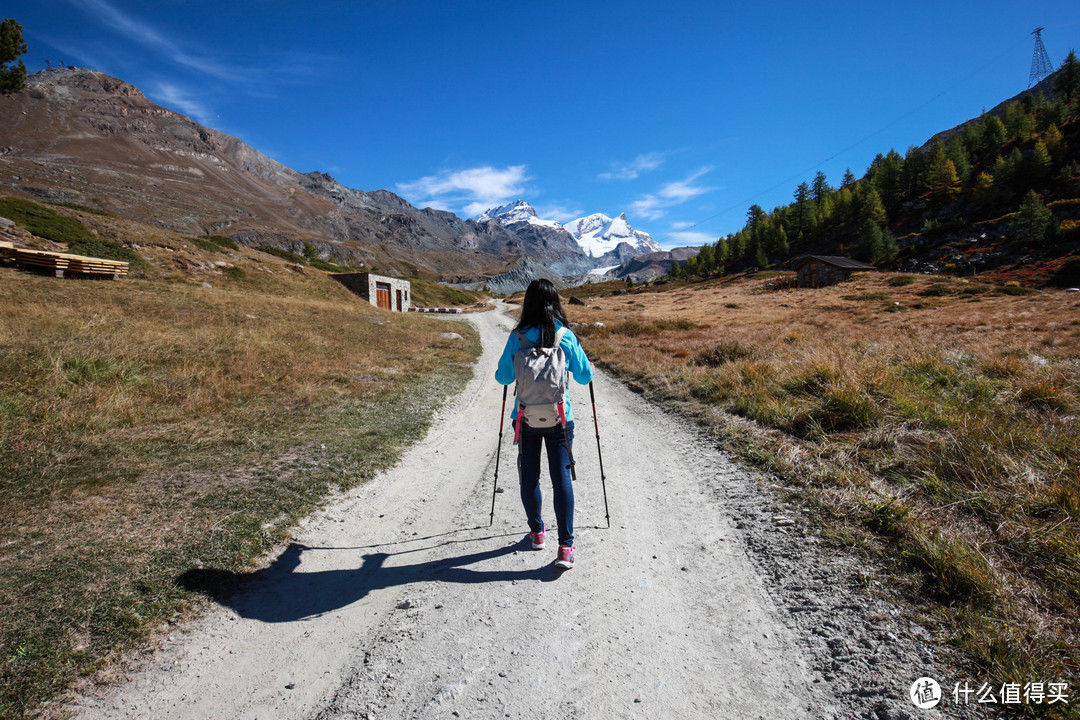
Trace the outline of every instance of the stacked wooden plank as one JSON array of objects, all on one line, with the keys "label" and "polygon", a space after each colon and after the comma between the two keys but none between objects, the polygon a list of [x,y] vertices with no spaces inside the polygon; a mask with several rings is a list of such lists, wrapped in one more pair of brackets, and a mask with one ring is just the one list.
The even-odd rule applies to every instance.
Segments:
[{"label": "stacked wooden plank", "polygon": [[116,280],[128,273],[128,262],[95,258],[71,254],[10,247],[7,251],[8,255],[17,265],[52,271],[56,277],[63,277],[65,271],[88,275],[109,276]]},{"label": "stacked wooden plank", "polygon": [[74,255],[68,255],[69,261],[69,271],[83,274],[100,275],[110,275],[116,280],[128,273],[128,262]]}]

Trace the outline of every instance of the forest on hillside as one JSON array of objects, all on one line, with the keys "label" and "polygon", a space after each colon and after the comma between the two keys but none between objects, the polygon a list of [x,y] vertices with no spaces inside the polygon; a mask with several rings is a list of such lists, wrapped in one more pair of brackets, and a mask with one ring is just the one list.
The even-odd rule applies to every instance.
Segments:
[{"label": "forest on hillside", "polygon": [[793,258],[807,254],[846,255],[885,268],[970,274],[1017,264],[1052,264],[1055,274],[1047,280],[1078,283],[1080,239],[1080,62],[1073,51],[1049,80],[1049,93],[1035,92],[935,138],[926,147],[910,147],[903,156],[894,149],[877,155],[861,179],[848,170],[835,188],[820,170],[811,183],[801,182],[795,190],[792,203],[767,211],[755,204],[748,209],[746,225],[741,230],[702,247],[698,256],[672,266],[672,279],[719,276],[728,272],[782,266]]}]

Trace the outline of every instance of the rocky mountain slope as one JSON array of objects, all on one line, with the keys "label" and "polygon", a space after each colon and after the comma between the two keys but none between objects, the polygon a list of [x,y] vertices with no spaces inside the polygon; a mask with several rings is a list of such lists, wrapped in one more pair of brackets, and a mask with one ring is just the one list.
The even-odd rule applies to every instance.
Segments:
[{"label": "rocky mountain slope", "polygon": [[152,103],[134,86],[90,69],[63,68],[45,70],[30,77],[24,91],[0,98],[0,192],[54,202],[72,202],[183,233],[225,235],[247,244],[272,244],[295,252],[311,241],[328,260],[378,266],[391,272],[488,275],[514,267],[522,256],[545,258],[544,238],[520,237],[498,223],[463,220],[450,212],[417,208],[386,190],[365,192],[348,188],[324,173],[301,173],[287,167],[233,137],[202,126],[184,116]]}]

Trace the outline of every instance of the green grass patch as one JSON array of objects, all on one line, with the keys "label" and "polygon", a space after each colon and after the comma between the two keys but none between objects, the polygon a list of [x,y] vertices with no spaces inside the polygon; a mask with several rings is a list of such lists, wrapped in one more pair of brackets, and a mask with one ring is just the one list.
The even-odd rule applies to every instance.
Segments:
[{"label": "green grass patch", "polygon": [[1017,285],[1006,284],[998,286],[993,289],[993,294],[1012,296],[1023,296],[1039,294],[1041,292],[1034,288]]},{"label": "green grass patch", "polygon": [[305,265],[308,263],[308,259],[302,255],[297,254],[283,249],[267,245],[261,245],[254,248],[265,253],[270,254],[296,264]]},{"label": "green grass patch", "polygon": [[51,205],[72,209],[104,217],[116,218],[117,216],[111,213],[98,208],[83,205],[75,203],[63,202],[48,203]]},{"label": "green grass patch", "polygon": [[72,243],[93,240],[93,236],[83,223],[77,219],[60,215],[51,209],[28,200],[11,197],[0,198],[0,215],[8,218],[35,235],[60,243]]},{"label": "green grass patch", "polygon": [[890,277],[887,284],[892,287],[903,287],[914,283],[917,279],[916,277],[909,275],[899,275],[897,276]]}]

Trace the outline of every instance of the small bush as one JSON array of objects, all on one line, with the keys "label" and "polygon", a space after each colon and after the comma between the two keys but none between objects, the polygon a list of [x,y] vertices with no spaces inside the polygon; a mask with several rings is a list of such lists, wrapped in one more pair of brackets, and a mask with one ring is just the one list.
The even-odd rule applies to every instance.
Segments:
[{"label": "small bush", "polygon": [[889,537],[897,537],[902,533],[910,510],[905,506],[897,503],[895,497],[887,500],[862,503],[864,514],[862,520],[863,525],[874,532]]},{"label": "small bush", "polygon": [[194,237],[189,237],[188,240],[201,249],[210,252],[221,252],[223,249],[218,245],[204,238]]},{"label": "small bush", "polygon": [[825,430],[834,432],[870,427],[876,424],[882,416],[882,411],[866,393],[848,388],[839,388],[824,392],[816,407],[809,412],[809,418]]},{"label": "small bush", "polygon": [[308,263],[308,259],[301,255],[279,248],[267,245],[261,245],[256,247],[256,249],[265,253],[273,255],[297,264],[305,265]]},{"label": "small bush", "polygon": [[347,266],[337,264],[327,261],[319,259],[310,259],[309,264],[313,267],[323,270],[327,272],[341,273],[350,271],[352,269]]},{"label": "small bush", "polygon": [[143,258],[126,246],[114,241],[91,236],[70,242],[68,251],[73,254],[128,262],[130,267],[148,267],[148,263]]},{"label": "small bush", "polygon": [[944,537],[940,531],[936,530],[929,534],[917,531],[907,536],[902,557],[908,566],[925,572],[930,589],[944,601],[990,605],[996,594],[996,582],[992,571],[984,558],[960,539]]},{"label": "small bush", "polygon": [[888,285],[894,287],[900,287],[912,284],[916,281],[916,277],[909,275],[900,275],[892,277],[888,280]]},{"label": "small bush", "polygon": [[691,330],[699,327],[697,324],[689,320],[678,318],[680,319],[658,319],[651,322],[658,330],[684,331]]},{"label": "small bush", "polygon": [[992,291],[996,294],[1015,296],[1023,296],[1027,295],[1038,294],[1039,290],[1018,285],[1008,284],[1004,285],[998,286]]},{"label": "small bush", "polygon": [[235,241],[228,237],[217,235],[208,235],[199,237],[190,237],[186,238],[202,249],[214,252],[222,251],[226,249],[235,251],[240,249]]},{"label": "small bush", "polygon": [[116,217],[115,215],[103,210],[75,203],[57,202],[59,203],[48,203],[55,206],[68,208],[104,217]]},{"label": "small bush", "polygon": [[948,284],[942,283],[934,283],[919,291],[917,294],[924,297],[940,297],[952,294],[953,290]]},{"label": "small bush", "polygon": [[753,348],[745,346],[736,340],[723,341],[712,347],[701,351],[695,357],[695,364],[708,367],[717,367],[737,360],[751,358],[755,354]]},{"label": "small bush", "polygon": [[610,331],[614,334],[632,337],[637,337],[645,335],[658,335],[659,329],[651,323],[644,323],[635,319],[628,319],[612,326]]}]

